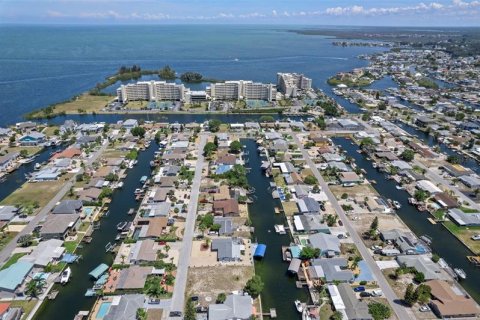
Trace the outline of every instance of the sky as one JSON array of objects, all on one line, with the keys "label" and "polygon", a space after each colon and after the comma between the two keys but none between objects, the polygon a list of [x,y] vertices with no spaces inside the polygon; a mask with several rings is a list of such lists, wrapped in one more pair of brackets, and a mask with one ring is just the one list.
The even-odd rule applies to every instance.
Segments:
[{"label": "sky", "polygon": [[171,24],[283,24],[316,25],[421,26],[480,26],[480,0],[442,0],[430,1],[408,0],[366,0],[362,1],[346,0],[0,0],[0,23],[37,24]]}]

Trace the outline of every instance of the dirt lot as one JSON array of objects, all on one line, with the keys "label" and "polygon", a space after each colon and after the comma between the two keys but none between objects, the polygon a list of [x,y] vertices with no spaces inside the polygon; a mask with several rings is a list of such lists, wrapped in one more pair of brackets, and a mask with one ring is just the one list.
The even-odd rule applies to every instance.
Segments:
[{"label": "dirt lot", "polygon": [[211,248],[206,249],[202,248],[205,241],[193,241],[192,248],[191,261],[190,265],[193,267],[209,267],[226,265],[231,266],[237,265],[240,266],[249,266],[253,265],[252,261],[251,244],[250,239],[244,239],[245,249],[245,254],[241,256],[242,261],[236,262],[217,262],[217,252],[210,249]]},{"label": "dirt lot", "polygon": [[233,291],[242,289],[246,283],[254,274],[254,270],[253,266],[218,266],[214,267],[199,267],[189,268],[187,283],[187,296],[195,295],[199,296],[199,303],[202,305],[207,305],[215,302],[216,298],[219,293],[228,293]]},{"label": "dirt lot", "polygon": [[367,184],[361,184],[363,185],[358,185],[351,187],[345,187],[338,185],[332,185],[331,184],[330,189],[337,199],[340,199],[342,194],[345,193],[350,197],[361,198],[368,196],[376,196],[377,194],[371,185]]}]

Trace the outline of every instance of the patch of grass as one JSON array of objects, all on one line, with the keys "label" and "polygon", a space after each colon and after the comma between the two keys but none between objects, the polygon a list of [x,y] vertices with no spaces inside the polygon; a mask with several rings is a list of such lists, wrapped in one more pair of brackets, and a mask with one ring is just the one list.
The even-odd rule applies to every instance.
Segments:
[{"label": "patch of grass", "polygon": [[5,205],[31,205],[36,204],[40,208],[45,206],[59,191],[65,183],[72,176],[71,174],[67,174],[61,176],[58,180],[54,181],[31,183],[25,183],[18,189],[11,194],[0,203],[0,204]]},{"label": "patch of grass", "polygon": [[[87,113],[98,112],[106,106],[113,98],[112,96],[104,95],[97,95],[83,94],[79,96],[72,99],[72,100],[56,104],[51,106],[53,110],[47,108],[39,110],[28,115],[29,117],[34,118],[41,118],[54,115],[63,114],[72,114]],[[47,112],[46,110],[50,110]]]},{"label": "patch of grass", "polygon": [[[16,147],[9,147],[5,150],[8,150],[9,153],[20,152],[23,150],[26,150],[28,154],[28,156],[31,156],[40,152],[43,148],[44,147],[38,146],[27,146],[29,147],[23,146],[20,146]],[[4,149],[3,151],[5,151]]]},{"label": "patch of grass", "polygon": [[76,241],[65,241],[64,243],[64,247],[65,247],[67,252],[69,253],[73,253],[75,250],[78,244],[78,242]]},{"label": "patch of grass", "polygon": [[0,236],[0,250],[2,250],[17,234],[17,232],[2,232]]},{"label": "patch of grass", "polygon": [[475,235],[480,233],[480,227],[461,227],[450,221],[446,221],[448,222],[444,222],[444,226],[449,230],[461,241],[471,250],[476,254],[480,254],[480,242],[472,240],[471,237]]},{"label": "patch of grass", "polygon": [[291,201],[289,202],[282,202],[283,209],[285,213],[286,216],[292,216],[299,211],[296,203],[295,201]]},{"label": "patch of grass", "polygon": [[460,210],[461,210],[465,213],[477,213],[478,211],[478,210],[462,206],[461,208],[460,206]]},{"label": "patch of grass", "polygon": [[19,307],[23,309],[24,313],[24,318],[27,318],[30,313],[31,313],[37,302],[37,300],[33,299],[29,301],[27,300],[16,300],[9,302],[12,304],[9,306],[14,307]]},{"label": "patch of grass", "polygon": [[8,261],[4,264],[0,270],[3,270],[9,267],[17,262],[22,256],[26,255],[26,253],[16,253],[12,255]]}]

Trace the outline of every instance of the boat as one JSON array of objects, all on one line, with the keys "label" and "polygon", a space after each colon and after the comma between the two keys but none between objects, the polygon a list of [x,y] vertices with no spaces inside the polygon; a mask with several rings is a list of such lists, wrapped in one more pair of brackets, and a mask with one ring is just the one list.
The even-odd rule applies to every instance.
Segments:
[{"label": "boat", "polygon": [[372,165],[373,168],[377,168],[377,163],[373,162]]},{"label": "boat", "polygon": [[40,163],[36,163],[34,167],[34,170],[38,171],[39,169],[40,171],[41,165]]},{"label": "boat", "polygon": [[275,229],[276,233],[284,235],[282,234],[286,234],[285,227],[282,225],[275,225]]},{"label": "boat", "polygon": [[135,209],[134,208],[130,208],[128,212],[126,213],[129,215],[133,215],[135,213]]},{"label": "boat", "polygon": [[68,267],[62,272],[60,282],[61,284],[65,284],[68,283],[71,275],[71,269],[72,268]]},{"label": "boat", "polygon": [[392,204],[396,209],[400,209],[401,207],[400,203],[398,201],[394,200],[392,203]]},{"label": "boat", "polygon": [[136,190],[135,188],[134,194],[137,195],[143,193],[143,190],[139,188],[137,188]]},{"label": "boat", "polygon": [[404,187],[400,186],[401,185],[396,185],[396,189],[400,190],[404,190]]},{"label": "boat", "polygon": [[432,243],[432,239],[428,236],[427,235],[423,235],[419,237],[420,239],[428,245],[430,245]]},{"label": "boat", "polygon": [[105,251],[108,252],[112,251],[112,250],[115,246],[109,242],[105,247]]},{"label": "boat", "polygon": [[123,182],[119,182],[117,185],[117,188],[121,189],[124,185],[124,183]]},{"label": "boat", "polygon": [[295,300],[294,303],[296,308],[299,313],[302,313],[304,309],[304,307],[302,303],[298,300]]},{"label": "boat", "polygon": [[152,168],[156,166],[155,161],[151,160],[153,161],[150,161],[150,167],[152,167]]},{"label": "boat", "polygon": [[24,164],[27,164],[33,162],[35,158],[35,156],[31,156],[33,157],[26,158],[22,160],[23,165]]},{"label": "boat", "polygon": [[467,278],[465,271],[462,269],[458,268],[454,268],[454,271],[455,273],[458,277],[459,278],[463,280]]},{"label": "boat", "polygon": [[149,178],[146,176],[142,176],[140,180],[140,183],[144,184],[147,180]]},{"label": "boat", "polygon": [[122,221],[124,222],[119,222],[117,225],[117,230],[120,231],[124,231],[124,230],[128,224],[128,222],[126,221]]}]

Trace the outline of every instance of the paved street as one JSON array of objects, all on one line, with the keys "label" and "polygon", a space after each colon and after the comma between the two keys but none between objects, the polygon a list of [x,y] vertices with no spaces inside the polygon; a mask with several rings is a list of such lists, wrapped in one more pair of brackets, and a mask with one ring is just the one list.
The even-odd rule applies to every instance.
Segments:
[{"label": "paved street", "polygon": [[193,237],[197,210],[198,200],[204,162],[203,149],[206,143],[208,135],[204,134],[200,134],[200,142],[198,145],[198,154],[194,178],[191,189],[184,234],[178,262],[176,277],[172,299],[171,310],[174,311],[183,311],[185,303],[185,295],[188,271],[191,254]]},{"label": "paved street", "polygon": [[[73,185],[75,181],[76,173],[73,177],[66,181],[64,185],[56,195],[48,202],[46,206],[42,208],[38,214],[32,219],[24,229],[20,232],[4,247],[0,253],[0,264],[2,265],[8,260],[11,255],[13,251],[17,246],[17,240],[23,235],[31,233],[35,227],[39,224],[55,206],[67,193]],[[91,165],[104,151],[108,146],[108,142],[102,145],[88,160],[86,163],[86,166]],[[83,168],[81,168],[77,174],[83,173]]]},{"label": "paved street", "polygon": [[351,224],[350,221],[344,211],[339,204],[323,178],[301,143],[296,134],[292,134],[293,137],[312,172],[317,179],[321,188],[326,194],[329,200],[343,224],[352,238],[364,260],[368,265],[375,277],[379,286],[383,292],[384,296],[388,301],[399,320],[400,319],[414,319],[414,317],[410,315],[406,308],[399,304],[400,301],[388,283],[383,274],[372,257],[370,252],[366,247],[358,234]]}]

